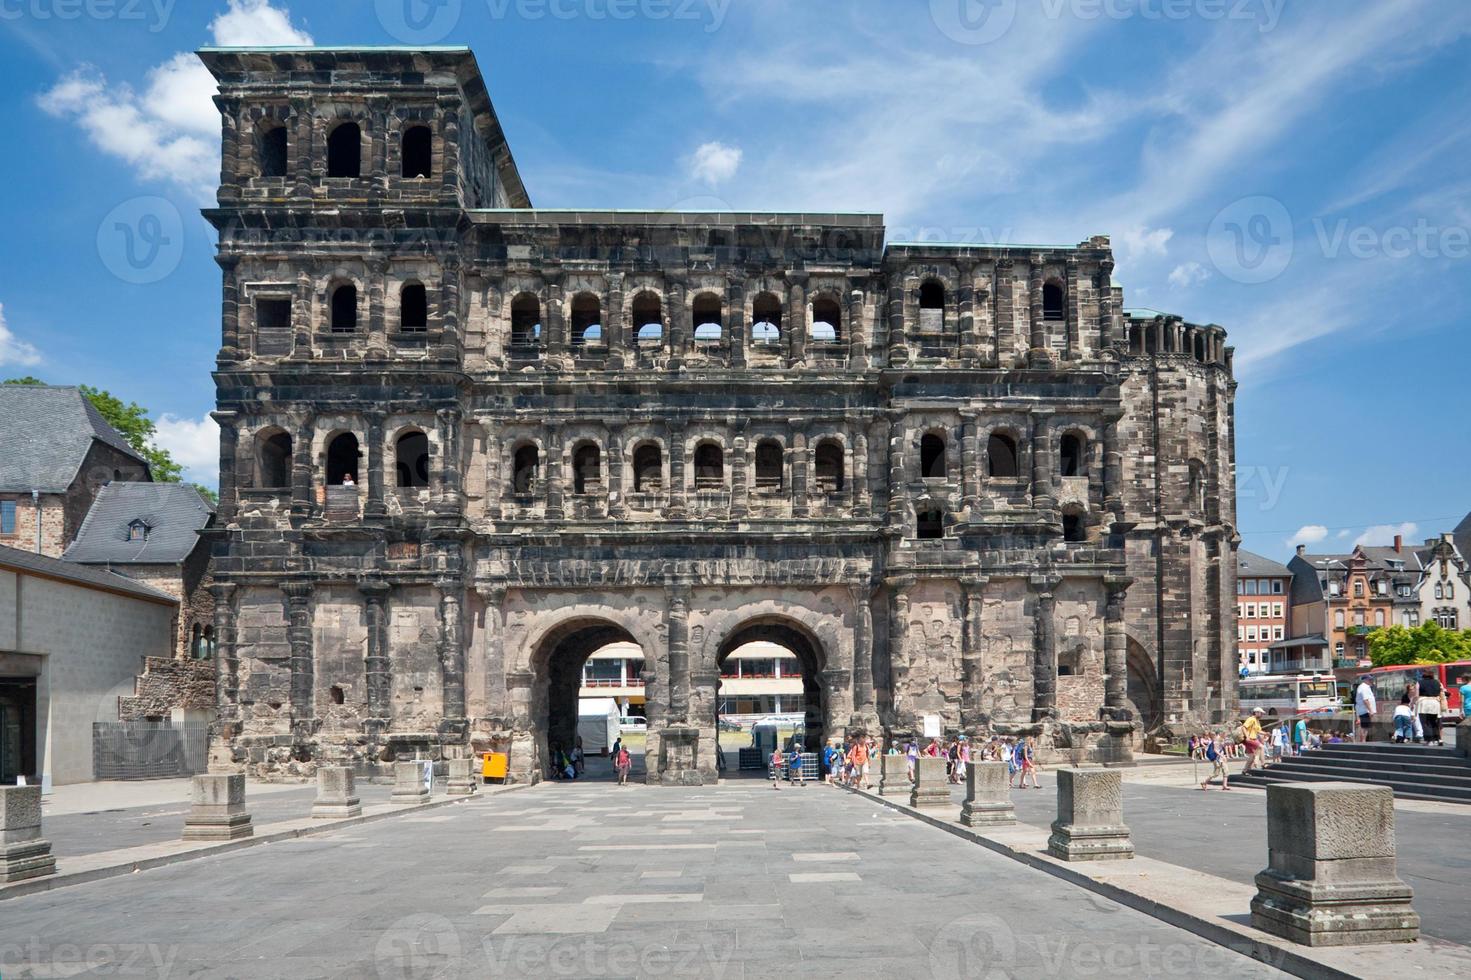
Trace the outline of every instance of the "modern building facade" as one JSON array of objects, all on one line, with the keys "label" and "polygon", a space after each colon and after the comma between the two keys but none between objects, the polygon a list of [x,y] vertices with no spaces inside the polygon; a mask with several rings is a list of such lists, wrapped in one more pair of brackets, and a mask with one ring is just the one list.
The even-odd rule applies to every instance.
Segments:
[{"label": "modern building facade", "polygon": [[929,714],[953,730],[1036,733],[1047,749],[1084,745],[1094,759],[1124,756],[1142,727],[1179,732],[1232,714],[1236,698],[1236,553],[1232,357],[1221,328],[1124,308],[1107,237],[1066,245],[887,244],[881,215],[579,211],[534,209],[469,50],[206,49],[200,55],[220,84],[224,158],[217,206],[205,212],[220,234],[224,324],[216,374],[222,490],[213,540],[220,728],[215,764],[270,772],[322,759],[368,766],[402,755],[507,748],[518,779],[542,773],[548,743],[569,741],[587,659],[616,641],[640,648],[650,779],[674,784],[713,780],[718,692],[734,651],[757,640],[785,647],[799,664],[809,741],[851,730],[910,732]]},{"label": "modern building facade", "polygon": [[1293,654],[1290,648],[1274,648],[1274,644],[1285,642],[1289,636],[1290,595],[1292,574],[1286,566],[1251,552],[1240,550],[1237,556],[1237,621],[1238,669],[1245,673],[1278,673],[1329,668],[1318,656]]}]

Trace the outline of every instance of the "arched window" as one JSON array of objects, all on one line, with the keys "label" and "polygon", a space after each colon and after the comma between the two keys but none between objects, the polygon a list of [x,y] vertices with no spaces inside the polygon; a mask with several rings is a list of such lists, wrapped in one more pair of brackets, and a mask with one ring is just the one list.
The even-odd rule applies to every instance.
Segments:
[{"label": "arched window", "polygon": [[946,447],[944,437],[933,433],[927,433],[922,436],[920,445],[921,455],[921,476],[925,478],[945,478],[947,474]]},{"label": "arched window", "polygon": [[536,295],[529,292],[523,292],[514,297],[511,306],[511,342],[513,346],[530,347],[540,343],[542,332],[540,302]]},{"label": "arched window", "polygon": [[1043,319],[1049,321],[1060,321],[1065,319],[1065,311],[1064,292],[1062,286],[1054,281],[1049,281],[1043,285]]},{"label": "arched window", "polygon": [[1065,433],[1060,439],[1059,468],[1059,475],[1063,477],[1077,477],[1086,475],[1086,465],[1084,445],[1082,437],[1075,433]]},{"label": "arched window", "polygon": [[1082,515],[1077,512],[1063,514],[1062,518],[1064,542],[1082,542],[1086,540],[1086,535]]},{"label": "arched window", "polygon": [[332,333],[354,333],[357,328],[357,293],[355,285],[348,283],[341,283],[333,289],[330,299],[330,329]]},{"label": "arched window", "polygon": [[660,298],[656,293],[647,290],[640,293],[634,298],[631,309],[637,344],[640,348],[659,347],[663,345],[664,327],[662,317],[662,306]]},{"label": "arched window", "polygon": [[784,471],[783,448],[777,440],[768,438],[762,440],[757,444],[755,453],[756,473],[756,487],[779,489],[784,485],[783,475]]},{"label": "arched window", "polygon": [[291,482],[291,468],[293,449],[291,437],[283,431],[277,430],[260,438],[258,453],[258,478],[260,487],[276,489],[287,487]]},{"label": "arched window", "polygon": [[571,338],[573,346],[582,346],[602,343],[603,337],[600,302],[597,296],[590,292],[580,292],[573,299],[571,306]]},{"label": "arched window", "polygon": [[702,442],[695,449],[694,460],[696,489],[720,489],[724,485],[723,462],[723,452],[720,446],[712,442]]},{"label": "arched window", "polygon": [[988,475],[992,477],[1007,478],[1015,478],[1020,474],[1016,441],[1009,435],[1002,433],[992,433],[988,440]]},{"label": "arched window", "polygon": [[428,305],[426,288],[422,283],[410,282],[402,287],[400,295],[400,330],[407,332],[422,332],[427,330]]},{"label": "arched window", "polygon": [[277,124],[263,131],[260,136],[259,159],[260,174],[264,177],[285,177],[287,170],[287,131],[285,126]]},{"label": "arched window", "polygon": [[658,445],[651,443],[644,443],[636,448],[634,455],[634,488],[636,492],[647,493],[658,493],[662,488],[662,453]]},{"label": "arched window", "polygon": [[719,295],[709,292],[703,292],[695,297],[692,306],[694,329],[694,339],[697,345],[711,345],[720,343],[723,329],[722,320],[722,304]]},{"label": "arched window", "polygon": [[426,178],[432,175],[432,133],[427,125],[415,125],[404,130],[401,143],[401,176],[408,178]]},{"label": "arched window", "polygon": [[429,486],[429,445],[426,433],[415,430],[401,434],[397,440],[395,454],[396,464],[397,486],[407,488],[420,488]]},{"label": "arched window", "polygon": [[844,454],[842,446],[838,441],[831,439],[820,441],[816,449],[814,457],[815,473],[817,483],[827,494],[838,493],[844,490]]},{"label": "arched window", "polygon": [[921,539],[939,539],[943,537],[943,515],[940,510],[933,508],[928,508],[918,512],[916,516],[916,538]]},{"label": "arched window", "polygon": [[535,489],[539,465],[539,453],[536,445],[526,444],[516,448],[513,459],[513,467],[512,490],[514,495],[524,497],[532,495]]},{"label": "arched window", "polygon": [[931,278],[926,280],[921,284],[919,292],[920,318],[920,331],[925,332],[941,332],[944,326],[945,298],[945,288],[939,280]]},{"label": "arched window", "polygon": [[599,448],[593,443],[582,443],[574,449],[573,460],[574,494],[582,495],[596,492],[601,484],[601,460]]},{"label": "arched window", "polygon": [[351,122],[344,122],[335,127],[328,136],[328,159],[327,176],[334,178],[355,178],[361,175],[361,134],[358,124]]},{"label": "arched window", "polygon": [[1189,480],[1188,499],[1189,505],[1203,514],[1206,510],[1206,473],[1204,464],[1198,460],[1190,460],[1189,465]]},{"label": "arched window", "polygon": [[751,331],[751,342],[754,347],[773,346],[780,344],[781,324],[781,302],[775,295],[765,291],[753,299],[753,323]]},{"label": "arched window", "polygon": [[326,480],[328,485],[333,486],[349,483],[357,484],[359,445],[356,436],[351,433],[341,433],[328,444],[326,464]]},{"label": "arched window", "polygon": [[836,343],[841,335],[841,311],[838,302],[830,296],[819,296],[812,301],[812,324],[810,334],[812,340],[817,343]]}]

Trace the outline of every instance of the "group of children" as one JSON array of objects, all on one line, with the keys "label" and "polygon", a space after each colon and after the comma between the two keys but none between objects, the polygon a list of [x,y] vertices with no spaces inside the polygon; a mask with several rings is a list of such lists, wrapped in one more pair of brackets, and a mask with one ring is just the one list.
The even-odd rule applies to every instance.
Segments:
[{"label": "group of children", "polygon": [[1221,731],[1191,736],[1188,747],[1190,756],[1195,761],[1211,763],[1211,773],[1201,783],[1201,790],[1207,790],[1212,779],[1220,779],[1221,790],[1230,790],[1227,762],[1236,759],[1245,759],[1243,774],[1254,768],[1264,768],[1289,756],[1300,755],[1304,750],[1320,748],[1325,739],[1324,735],[1308,727],[1305,718],[1283,720],[1264,729],[1259,721],[1262,711],[1258,707],[1236,730],[1233,737]]}]

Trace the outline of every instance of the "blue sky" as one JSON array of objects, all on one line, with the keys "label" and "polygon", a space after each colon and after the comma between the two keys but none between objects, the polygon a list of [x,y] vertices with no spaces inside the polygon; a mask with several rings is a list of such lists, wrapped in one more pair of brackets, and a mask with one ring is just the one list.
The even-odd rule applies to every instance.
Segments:
[{"label": "blue sky", "polygon": [[210,232],[198,215],[217,176],[217,130],[207,78],[186,53],[206,43],[465,44],[474,48],[534,203],[545,206],[883,211],[891,240],[1078,242],[1097,232],[1112,235],[1127,302],[1226,326],[1237,351],[1239,522],[1248,548],[1285,560],[1293,540],[1334,551],[1404,531],[1413,541],[1449,528],[1471,508],[1466,368],[1471,359],[1471,4],[1463,0],[1345,3],[1334,0],[908,0],[296,0],[0,0],[0,114],[9,137],[0,161],[0,214],[10,232],[0,243],[0,374],[32,373],[54,383],[94,383],[151,408],[166,443],[202,482],[214,483],[211,362],[219,340],[219,279]]}]

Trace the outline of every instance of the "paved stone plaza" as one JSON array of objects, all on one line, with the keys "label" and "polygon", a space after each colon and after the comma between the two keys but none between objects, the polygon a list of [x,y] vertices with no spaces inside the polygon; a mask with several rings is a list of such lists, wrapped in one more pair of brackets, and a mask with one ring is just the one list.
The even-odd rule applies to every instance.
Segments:
[{"label": "paved stone plaza", "polygon": [[764,782],[739,780],[694,792],[601,783],[549,785],[426,813],[4,902],[0,909],[0,971],[5,976],[71,976],[93,972],[117,976],[466,978],[487,976],[870,977],[1051,976],[1261,976],[1275,972],[1252,960],[846,793],[817,785],[774,792]]}]

